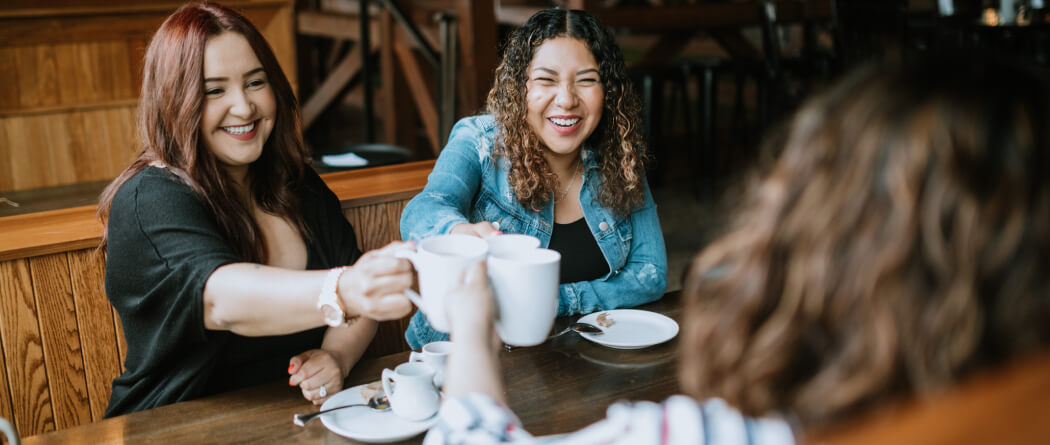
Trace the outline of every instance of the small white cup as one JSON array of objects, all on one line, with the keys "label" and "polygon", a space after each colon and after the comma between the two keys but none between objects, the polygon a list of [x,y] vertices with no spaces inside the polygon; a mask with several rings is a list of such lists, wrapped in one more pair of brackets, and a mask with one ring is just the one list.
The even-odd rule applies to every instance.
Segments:
[{"label": "small white cup", "polygon": [[557,314],[559,287],[559,270],[561,255],[555,250],[537,248],[528,250],[515,250],[499,252],[489,256],[487,260],[488,274],[494,290],[499,311],[496,327],[499,334],[504,343],[515,346],[531,346],[539,344],[546,340]]},{"label": "small white cup", "polygon": [[452,343],[448,341],[437,341],[428,343],[421,348],[421,352],[412,351],[410,354],[409,362],[421,362],[426,364],[435,370],[434,385],[440,388],[443,386],[447,358],[452,349]]},{"label": "small white cup", "polygon": [[440,404],[439,393],[433,382],[435,372],[433,368],[423,363],[403,363],[393,370],[383,369],[381,376],[381,380],[383,388],[388,397],[393,412],[400,417],[414,421],[424,420],[431,417],[438,411]]},{"label": "small white cup", "polygon": [[502,234],[485,237],[485,241],[487,242],[489,255],[504,253],[509,251],[530,250],[540,247],[540,240],[533,236],[521,234]]},{"label": "small white cup", "polygon": [[471,265],[485,259],[488,251],[488,244],[480,238],[468,235],[456,234],[447,234],[428,238],[420,242],[416,251],[408,250],[397,251],[396,256],[410,260],[418,273],[419,279],[420,295],[408,289],[405,293],[422,311],[433,328],[445,334],[451,331],[445,311],[445,298],[449,290],[456,287],[464,271]]}]

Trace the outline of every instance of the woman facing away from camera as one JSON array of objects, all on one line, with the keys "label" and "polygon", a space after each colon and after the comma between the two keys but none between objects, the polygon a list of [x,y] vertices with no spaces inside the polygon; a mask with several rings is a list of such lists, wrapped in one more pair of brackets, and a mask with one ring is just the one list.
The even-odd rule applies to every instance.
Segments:
[{"label": "woman facing away from camera", "polygon": [[[553,442],[569,444],[790,444],[810,432],[838,425],[894,403],[935,396],[971,375],[1050,350],[1050,175],[1050,90],[1042,78],[1009,63],[970,56],[958,58],[927,56],[860,69],[805,105],[792,119],[781,155],[753,187],[729,231],[697,255],[683,290],[684,306],[678,379],[686,396],[674,396],[661,403],[618,403],[609,409],[607,419]],[[534,443],[504,403],[492,323],[492,301],[482,265],[476,266],[448,308],[454,346],[445,378],[447,401],[424,444]]]},{"label": "woman facing away from camera", "polygon": [[401,318],[412,309],[402,291],[413,284],[410,263],[392,257],[396,244],[362,255],[337,198],[310,167],[301,135],[296,102],[289,84],[265,39],[242,15],[212,2],[182,6],[161,25],[146,51],[138,124],[143,152],[101,195],[99,213],[106,226],[103,241],[107,255],[105,286],[108,298],[120,316],[128,344],[124,373],[115,379],[106,417],[164,405],[283,378],[316,405],[341,389],[343,380],[375,334],[376,320]]},{"label": "woman facing away from camera", "polygon": [[[488,115],[465,118],[455,125],[424,190],[409,202],[401,218],[401,238],[414,241],[445,233],[461,233],[483,237],[498,233],[520,233],[538,237],[541,244],[562,254],[558,314],[568,315],[642,304],[658,299],[666,289],[666,252],[655,206],[644,175],[644,148],[639,132],[638,101],[630,87],[622,55],[614,39],[593,16],[583,11],[553,8],[536,13],[510,36],[488,97]],[[406,339],[413,348],[448,337],[432,329],[419,311],[406,332]]]}]

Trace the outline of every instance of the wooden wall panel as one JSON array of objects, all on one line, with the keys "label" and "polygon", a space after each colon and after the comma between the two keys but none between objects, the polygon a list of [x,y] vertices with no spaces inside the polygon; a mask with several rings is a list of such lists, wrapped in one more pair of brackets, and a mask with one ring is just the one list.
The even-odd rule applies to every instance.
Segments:
[{"label": "wooden wall panel", "polygon": [[[135,140],[135,106],[127,105],[83,111],[70,111],[58,113],[0,116],[0,192],[27,189],[101,180],[113,178],[123,170],[138,152]],[[31,145],[28,141],[39,141],[38,146]]]},{"label": "wooden wall panel", "polygon": [[34,188],[46,174],[47,150],[34,150],[30,148],[30,143],[35,140],[42,141],[46,140],[41,120],[22,116],[13,116],[6,118],[0,118],[0,122],[7,127],[7,142],[9,146],[11,163],[7,169],[15,190]]},{"label": "wooden wall panel", "polygon": [[[357,235],[358,246],[364,251],[376,249],[396,240],[400,240],[399,225],[400,215],[408,200],[403,200],[357,207],[347,209],[344,213],[353,226]],[[404,331],[407,324],[407,320],[399,320],[380,322],[374,339],[365,352],[364,357],[377,357],[407,350],[408,346],[404,339]]]},{"label": "wooden wall panel", "polygon": [[127,343],[122,324],[119,315],[111,305],[112,316],[113,316],[115,330],[117,337],[117,344],[119,356],[120,373],[123,373],[127,369],[124,365],[126,359],[127,349]]},{"label": "wooden wall panel", "polygon": [[[0,197],[4,191],[14,190],[14,180],[12,176],[9,172],[15,164],[12,158],[13,154],[13,146],[8,135],[6,119],[0,118]],[[0,79],[1,85],[4,79]]]},{"label": "wooden wall panel", "polygon": [[32,282],[36,296],[46,371],[50,388],[56,426],[60,430],[92,421],[85,377],[84,359],[78,330],[76,309],[73,299],[68,256],[65,252],[29,258]]},{"label": "wooden wall panel", "polygon": [[105,293],[104,284],[105,263],[103,254],[92,249],[69,252],[70,274],[79,334],[83,346],[84,366],[92,421],[101,420],[107,407],[113,379],[121,373],[121,362],[119,354],[117,335],[112,310]]},{"label": "wooden wall panel", "polygon": [[15,49],[11,47],[0,47],[0,109],[15,108],[19,106],[18,74],[17,65],[15,62]]},{"label": "wooden wall panel", "polygon": [[356,234],[358,247],[363,251],[368,251],[382,246],[389,237],[388,231],[383,229],[383,224],[385,221],[385,214],[383,211],[384,204],[378,204],[352,208],[344,211],[344,214],[353,227]]},{"label": "wooden wall panel", "polygon": [[[0,417],[7,419],[14,419],[14,414],[12,404],[11,393],[6,372],[0,372]],[[0,369],[6,369],[6,361],[5,356],[3,353],[2,341],[0,341]],[[0,325],[3,321],[3,314],[0,314]],[[0,332],[0,337],[2,337],[2,332]]]},{"label": "wooden wall panel", "polygon": [[[38,181],[39,187],[54,185],[55,181],[61,184],[74,183],[77,176],[78,165],[74,162],[73,147],[68,124],[72,112],[63,112],[33,116],[34,120],[38,119],[42,121],[45,133],[44,142],[49,149],[41,151],[47,154],[46,163],[46,174],[39,178],[33,178]],[[37,148],[30,145],[24,148],[28,149]]]},{"label": "wooden wall panel", "polygon": [[[150,38],[164,19],[183,2],[175,1],[156,3],[129,2],[123,6],[107,4],[99,8],[65,10],[53,5],[38,7],[29,12],[0,14],[0,193],[4,192],[111,179],[122,171],[138,151],[135,147],[134,113],[141,84],[143,58]],[[231,0],[225,4],[240,11],[252,20],[268,40],[295,90],[297,83],[294,29],[294,2],[275,0]],[[20,9],[0,6],[0,11]]]},{"label": "wooden wall panel", "polygon": [[358,246],[364,251],[372,250],[383,246],[394,240],[400,240],[399,224],[400,214],[407,201],[360,206],[349,209],[343,212],[354,228],[357,235]]},{"label": "wooden wall panel", "polygon": [[21,108],[52,106],[57,105],[59,98],[57,84],[57,69],[53,45],[39,45],[15,47],[15,60],[18,77],[19,104]]},{"label": "wooden wall panel", "polygon": [[34,299],[28,261],[23,259],[0,262],[0,316],[6,317],[0,323],[0,334],[2,338],[4,354],[8,357],[5,369],[11,392],[12,404],[12,421],[22,435],[31,435],[56,429],[52,410],[36,304]]}]

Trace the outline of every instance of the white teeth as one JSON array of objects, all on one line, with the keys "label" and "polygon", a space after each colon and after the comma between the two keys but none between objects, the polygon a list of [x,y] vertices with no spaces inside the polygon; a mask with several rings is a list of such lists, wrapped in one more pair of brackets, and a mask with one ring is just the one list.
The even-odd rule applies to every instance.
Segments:
[{"label": "white teeth", "polygon": [[246,125],[233,127],[222,127],[223,130],[229,133],[236,135],[241,135],[249,133],[254,130],[255,126],[255,122]]},{"label": "white teeth", "polygon": [[550,121],[559,126],[566,127],[570,127],[574,125],[580,121],[580,118],[565,119],[559,118],[555,118],[551,117],[553,118],[549,118]]}]

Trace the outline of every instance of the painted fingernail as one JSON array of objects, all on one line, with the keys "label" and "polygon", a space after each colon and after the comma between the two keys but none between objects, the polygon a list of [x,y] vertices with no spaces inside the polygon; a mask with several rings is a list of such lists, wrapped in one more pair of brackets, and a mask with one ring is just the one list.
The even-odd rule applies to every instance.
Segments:
[{"label": "painted fingernail", "polygon": [[288,373],[290,373],[294,372],[295,366],[294,362],[293,364],[290,364],[288,368]]},{"label": "painted fingernail", "polygon": [[292,387],[296,386],[290,379],[289,382],[289,386]]}]

